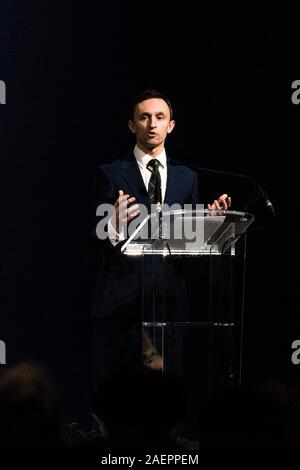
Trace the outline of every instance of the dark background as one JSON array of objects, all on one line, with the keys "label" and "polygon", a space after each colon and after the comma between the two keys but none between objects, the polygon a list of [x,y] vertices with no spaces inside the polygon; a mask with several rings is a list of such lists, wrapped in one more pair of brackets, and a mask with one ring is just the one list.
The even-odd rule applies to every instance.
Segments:
[{"label": "dark background", "polygon": [[297,68],[296,12],[288,9],[264,7],[254,2],[242,2],[234,6],[224,2],[184,2],[179,4],[154,1],[150,3],[116,1],[106,2],[87,0],[79,5],[67,0],[20,1],[0,0],[0,78],[7,84],[7,104],[0,107],[0,212],[1,216],[0,241],[1,303],[0,338],[6,342],[8,366],[25,359],[37,359],[45,366],[61,393],[67,421],[84,420],[90,385],[90,308],[97,275],[97,249],[89,237],[90,197],[96,166],[127,152],[134,142],[127,128],[129,102],[133,95],[147,87],[157,88],[165,92],[174,104],[177,127],[167,143],[169,154],[188,164],[250,175],[263,185],[274,205],[278,217],[275,225],[249,234],[244,361],[244,383],[251,383],[274,378],[296,381],[299,374],[297,367],[290,364],[291,342],[300,336],[297,306],[297,207],[298,203],[297,138],[300,119],[300,108],[291,103],[291,82],[300,78]]}]

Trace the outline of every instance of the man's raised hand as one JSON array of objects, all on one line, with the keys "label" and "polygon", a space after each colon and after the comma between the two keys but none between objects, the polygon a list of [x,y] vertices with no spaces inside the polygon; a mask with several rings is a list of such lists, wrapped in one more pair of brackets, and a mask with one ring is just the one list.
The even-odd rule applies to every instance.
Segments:
[{"label": "man's raised hand", "polygon": [[135,201],[135,197],[131,197],[127,194],[124,194],[124,190],[119,190],[119,196],[114,205],[115,211],[115,217],[113,222],[114,227],[118,233],[122,225],[129,223],[133,218],[137,216],[140,212],[138,209],[138,204],[130,205]]}]

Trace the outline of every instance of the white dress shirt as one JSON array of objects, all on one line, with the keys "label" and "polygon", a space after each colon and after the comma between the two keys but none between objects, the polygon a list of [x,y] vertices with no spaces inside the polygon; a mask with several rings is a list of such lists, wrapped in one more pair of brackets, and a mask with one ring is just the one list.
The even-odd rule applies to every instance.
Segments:
[{"label": "white dress shirt", "polygon": [[[147,168],[147,164],[154,158],[147,154],[140,149],[136,145],[134,149],[134,155],[137,161],[144,183],[147,190],[148,191],[149,182],[151,177],[151,171]],[[164,149],[163,152],[156,157],[156,160],[160,162],[159,169],[161,180],[162,204],[164,201],[167,183],[167,162],[166,153]]]},{"label": "white dress shirt", "polygon": [[[148,162],[153,158],[148,154],[144,152],[136,145],[133,152],[135,157],[146,188],[148,192],[149,183],[151,175],[151,171],[147,167]],[[159,169],[161,180],[161,184],[162,204],[164,201],[167,184],[167,161],[165,149],[155,158],[160,162]],[[125,240],[124,232],[121,229],[119,234],[113,226],[110,218],[108,225],[108,235],[111,242],[114,246],[118,244],[121,241]],[[136,204],[137,200],[133,203]]]}]

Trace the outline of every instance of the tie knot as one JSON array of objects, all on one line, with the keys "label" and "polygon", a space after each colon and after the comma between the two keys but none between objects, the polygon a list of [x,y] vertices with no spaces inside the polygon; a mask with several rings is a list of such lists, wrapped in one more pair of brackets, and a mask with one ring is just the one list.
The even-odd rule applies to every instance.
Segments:
[{"label": "tie knot", "polygon": [[148,162],[147,167],[151,172],[155,172],[157,171],[160,164],[160,163],[157,159],[153,158]]}]

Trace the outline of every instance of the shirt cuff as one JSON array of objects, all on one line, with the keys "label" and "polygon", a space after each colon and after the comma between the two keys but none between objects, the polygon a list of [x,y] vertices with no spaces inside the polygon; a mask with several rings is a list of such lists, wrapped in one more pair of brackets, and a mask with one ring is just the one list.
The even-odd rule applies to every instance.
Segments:
[{"label": "shirt cuff", "polygon": [[112,223],[112,218],[110,218],[107,225],[108,235],[109,239],[113,246],[115,246],[120,242],[125,240],[124,231],[124,229],[121,229],[120,232],[117,232]]}]

